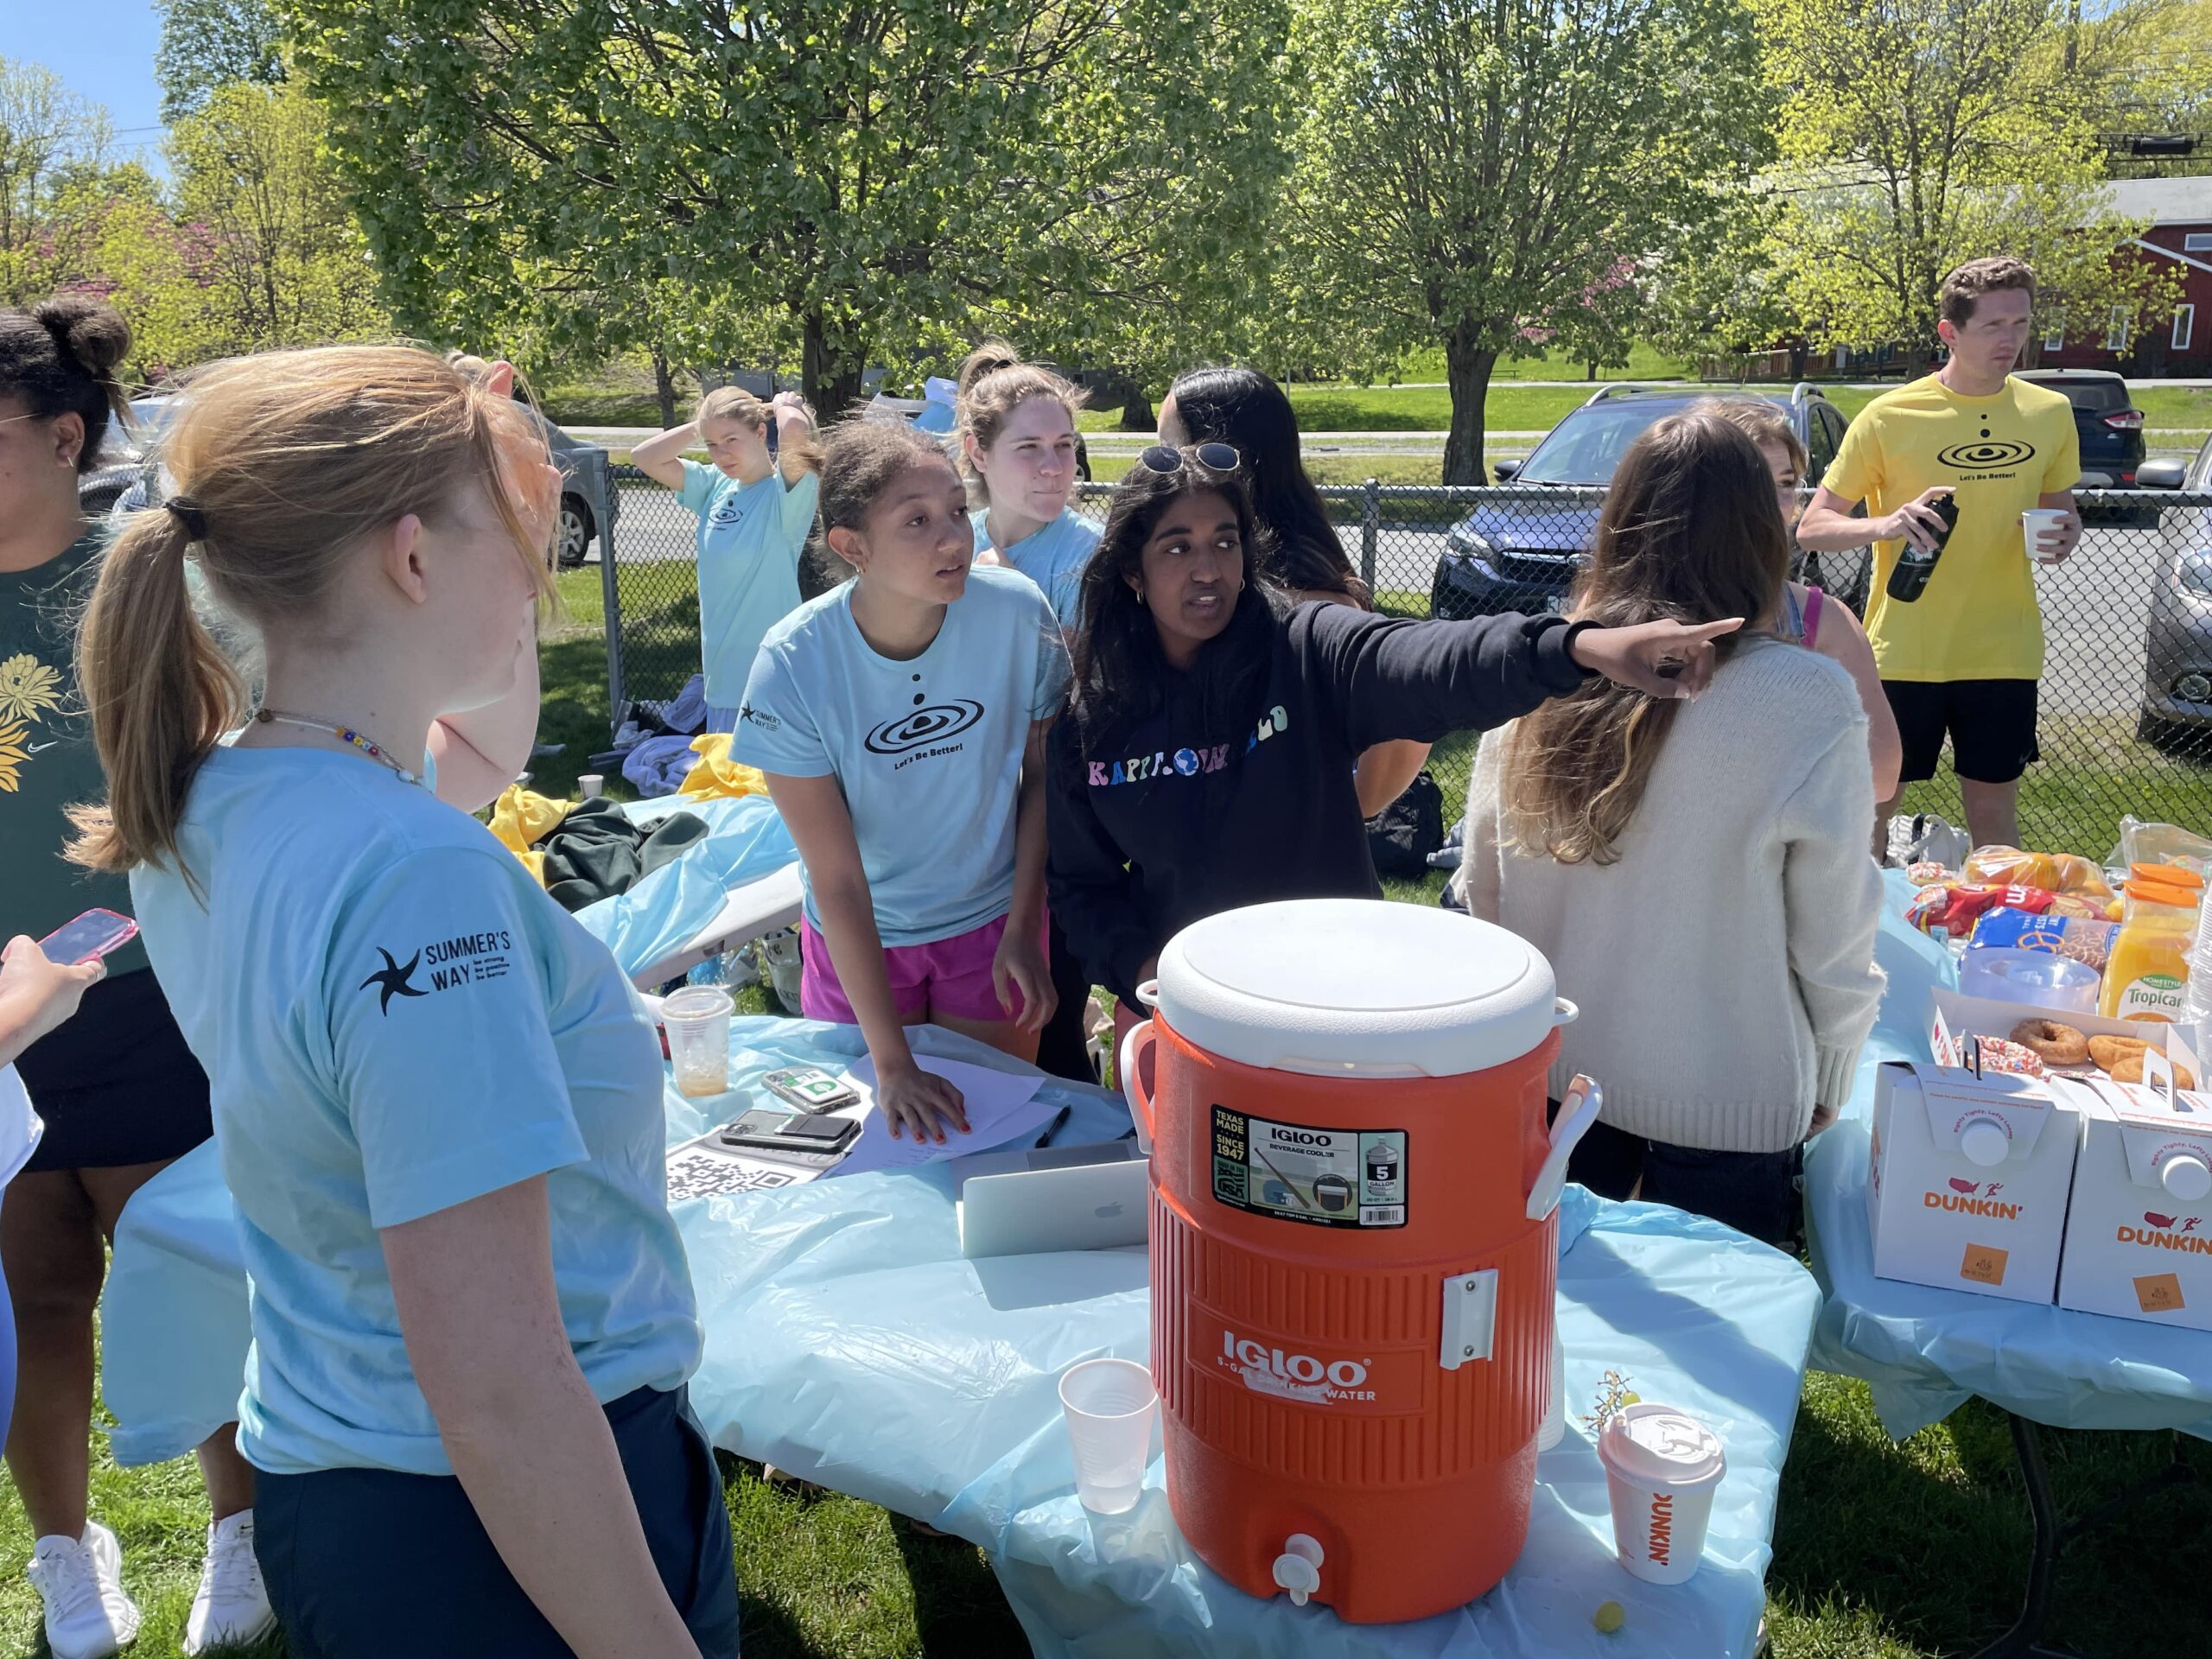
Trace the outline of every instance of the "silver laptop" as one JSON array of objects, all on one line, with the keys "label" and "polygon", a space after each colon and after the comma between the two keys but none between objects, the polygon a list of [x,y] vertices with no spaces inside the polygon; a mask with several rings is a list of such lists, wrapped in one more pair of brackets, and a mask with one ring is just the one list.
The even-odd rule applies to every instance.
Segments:
[{"label": "silver laptop", "polygon": [[[961,1186],[957,1209],[963,1255],[969,1259],[1142,1246],[1146,1243],[1150,1164],[1130,1152],[1113,1157],[969,1174]],[[1103,1147],[1065,1149],[1104,1152]]]}]

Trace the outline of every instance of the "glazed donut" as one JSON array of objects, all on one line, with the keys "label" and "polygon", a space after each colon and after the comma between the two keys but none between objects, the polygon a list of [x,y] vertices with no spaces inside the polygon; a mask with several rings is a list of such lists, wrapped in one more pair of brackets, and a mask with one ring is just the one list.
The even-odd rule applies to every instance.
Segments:
[{"label": "glazed donut", "polygon": [[2047,1019],[2031,1019],[2021,1021],[2010,1033],[2011,1040],[2032,1050],[2047,1065],[2078,1065],[2089,1058],[2088,1040],[2079,1029]]},{"label": "glazed donut", "polygon": [[2011,1073],[2030,1077],[2042,1077],[2045,1071],[2044,1061],[2035,1050],[2023,1043],[1992,1038],[1982,1038],[1978,1044],[1982,1071]]},{"label": "glazed donut", "polygon": [[2111,1073],[2122,1064],[2132,1061],[2137,1064],[2137,1079],[2140,1077],[2139,1058],[2150,1045],[2141,1039],[2101,1034],[2087,1040],[2088,1057],[2101,1069]]},{"label": "glazed donut", "polygon": [[[2136,1052],[2121,1059],[2109,1069],[2109,1075],[2114,1083],[2138,1084],[2143,1083],[2145,1071],[2144,1050],[2139,1049]],[[2176,1090],[2193,1090],[2196,1084],[2195,1076],[2184,1067],[2177,1064],[2172,1068]]]}]

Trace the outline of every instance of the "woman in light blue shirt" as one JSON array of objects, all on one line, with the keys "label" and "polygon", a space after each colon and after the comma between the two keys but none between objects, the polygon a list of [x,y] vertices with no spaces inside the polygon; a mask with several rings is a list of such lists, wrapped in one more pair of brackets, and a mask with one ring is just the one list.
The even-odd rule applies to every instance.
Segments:
[{"label": "woman in light blue shirt", "polygon": [[[753,658],[767,631],[800,604],[799,562],[816,515],[819,465],[812,417],[797,394],[783,392],[766,404],[739,387],[713,390],[702,399],[694,421],[658,435],[632,448],[633,464],[671,489],[697,518],[697,563],[702,652],[709,732],[733,732]],[[683,458],[683,451],[702,443],[710,461],[705,465]]]},{"label": "woman in light blue shirt", "polygon": [[1071,501],[1077,479],[1076,415],[1084,399],[1081,391],[1047,368],[996,359],[1001,365],[964,381],[958,404],[958,441],[971,491],[984,505],[972,514],[979,562],[1007,565],[1029,577],[1045,594],[1066,633],[1077,630],[1082,574],[1101,536],[1098,526],[1072,509]]},{"label": "woman in light blue shirt", "polygon": [[[1081,391],[1050,370],[1022,362],[1006,342],[993,340],[978,348],[963,370],[958,440],[971,491],[986,504],[974,513],[978,563],[1009,565],[1038,583],[1071,642],[1078,632],[1083,575],[1100,539],[1100,527],[1071,505],[1079,471],[1076,415],[1084,400]],[[1048,951],[1057,1010],[1040,1036],[1035,1061],[1045,1071],[1085,1083],[1095,1082],[1085,1027],[1091,989],[1086,970],[1054,920],[1048,931]]]},{"label": "woman in light blue shirt", "polygon": [[[537,718],[536,638],[557,480],[525,412],[424,352],[365,346],[279,353],[217,365],[194,379],[163,457],[181,493],[131,520],[108,556],[84,623],[81,669],[110,801],[79,812],[80,862],[129,874],[149,957],[211,1084],[218,1153],[238,1210],[254,1300],[238,1443],[259,1473],[255,1550],[292,1651],[321,1656],[727,1656],[738,1650],[731,1546],[714,1458],[684,1399],[702,1342],[682,1247],[666,1211],[659,1048],[619,969],[464,810],[487,803],[526,758]],[[215,600],[260,635],[267,683],[258,710],[192,608],[188,557]]]}]

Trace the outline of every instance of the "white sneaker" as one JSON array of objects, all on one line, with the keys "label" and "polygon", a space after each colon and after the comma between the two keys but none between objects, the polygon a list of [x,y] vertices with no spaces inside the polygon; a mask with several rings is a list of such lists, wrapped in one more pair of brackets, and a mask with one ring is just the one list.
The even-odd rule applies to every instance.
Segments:
[{"label": "white sneaker", "polygon": [[187,1624],[181,1651],[197,1656],[215,1646],[245,1644],[256,1640],[275,1628],[276,1621],[270,1603],[254,1549],[252,1514],[250,1509],[225,1518],[209,1528],[207,1552]]},{"label": "white sneaker", "polygon": [[141,1612],[119,1585],[120,1548],[111,1530],[89,1521],[80,1539],[75,1541],[56,1535],[37,1539],[27,1575],[43,1602],[45,1635],[54,1659],[106,1659],[137,1637]]}]

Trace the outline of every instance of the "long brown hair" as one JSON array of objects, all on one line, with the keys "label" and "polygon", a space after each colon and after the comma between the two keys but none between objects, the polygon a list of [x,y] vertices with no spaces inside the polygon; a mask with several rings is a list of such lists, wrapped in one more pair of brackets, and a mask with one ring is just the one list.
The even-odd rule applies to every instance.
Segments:
[{"label": "long brown hair", "polygon": [[[1571,613],[1604,626],[1626,626],[1668,618],[1694,625],[1740,616],[1755,628],[1773,614],[1788,574],[1789,546],[1768,468],[1751,442],[1724,413],[1695,410],[1655,423],[1623,456],[1605,503],[1592,555],[1574,588]],[[1522,719],[1509,741],[1501,795],[1504,835],[1518,849],[1567,862],[1612,863],[1680,706],[1601,678]],[[1740,633],[1714,641],[1722,661],[1733,652]]]},{"label": "long brown hair", "polygon": [[473,485],[492,499],[542,595],[552,594],[548,558],[551,513],[540,534],[526,530],[516,499],[533,468],[550,462],[543,438],[527,411],[423,349],[360,346],[276,352],[216,364],[191,378],[162,457],[179,491],[166,506],[134,514],[106,555],[79,629],[79,675],[110,790],[107,804],[72,810],[79,833],[69,853],[79,863],[108,872],[178,862],[178,830],[193,774],[219,739],[250,713],[242,677],[195,612],[184,566],[196,556],[210,592],[227,612],[254,628],[343,626],[327,613],[332,591],[365,536],[410,512],[439,523]]}]

